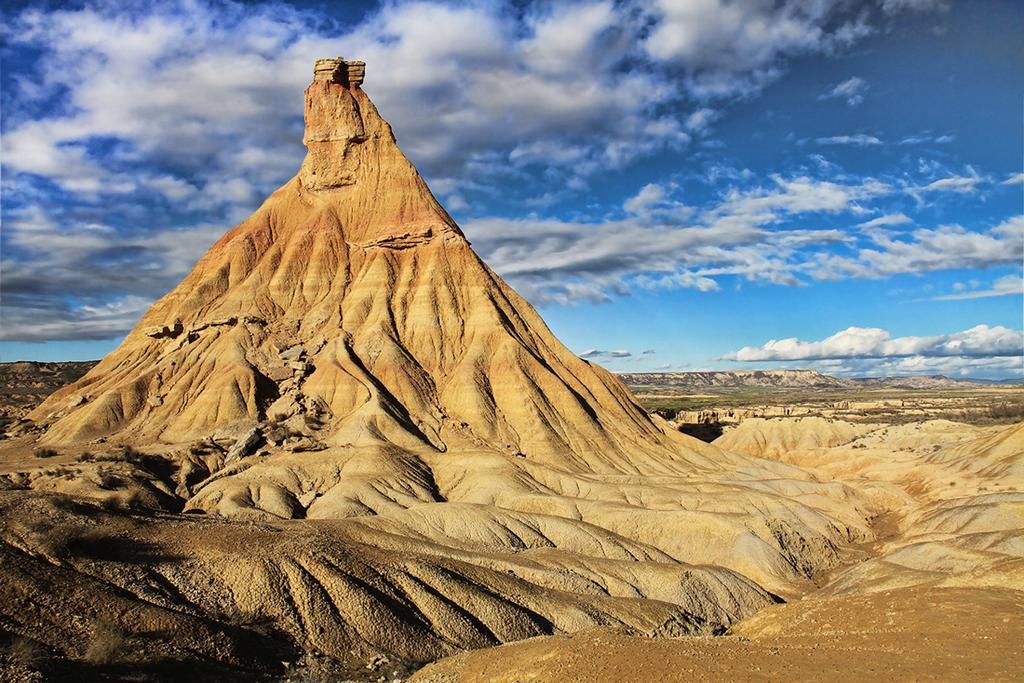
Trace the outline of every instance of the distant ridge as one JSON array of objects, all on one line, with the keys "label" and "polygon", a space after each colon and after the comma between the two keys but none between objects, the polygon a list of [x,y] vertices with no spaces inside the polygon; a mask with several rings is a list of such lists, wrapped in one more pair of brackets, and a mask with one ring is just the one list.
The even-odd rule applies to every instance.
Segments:
[{"label": "distant ridge", "polygon": [[894,388],[919,389],[962,388],[1019,384],[1018,380],[984,380],[965,378],[950,378],[942,375],[850,378],[828,375],[812,369],[776,370],[622,373],[618,373],[623,382],[633,389],[684,389],[756,387],[820,389]]}]

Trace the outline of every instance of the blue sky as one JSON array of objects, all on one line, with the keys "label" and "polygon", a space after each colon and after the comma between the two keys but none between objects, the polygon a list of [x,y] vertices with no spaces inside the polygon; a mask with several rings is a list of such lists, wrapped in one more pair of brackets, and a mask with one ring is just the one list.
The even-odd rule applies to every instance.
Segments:
[{"label": "blue sky", "polygon": [[763,0],[639,0],[627,2],[338,4],[334,3],[9,3],[4,11],[0,308],[0,359],[96,359],[114,347],[152,301],[175,285],[210,244],[294,174],[302,158],[302,96],[314,58],[339,54],[368,61],[365,89],[394,126],[400,143],[487,261],[538,307],[555,333],[573,350],[616,371],[807,367],[851,375],[933,373],[993,378],[1024,376],[1022,120],[1024,7],[1020,3],[917,0],[770,2]]}]

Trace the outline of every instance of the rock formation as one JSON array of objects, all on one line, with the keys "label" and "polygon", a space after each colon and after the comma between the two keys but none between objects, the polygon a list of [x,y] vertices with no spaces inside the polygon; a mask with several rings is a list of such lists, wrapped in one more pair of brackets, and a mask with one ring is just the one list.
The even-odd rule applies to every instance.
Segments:
[{"label": "rock formation", "polygon": [[[476,256],[466,239],[395,144],[394,134],[360,87],[363,64],[339,59],[317,61],[314,80],[306,92],[306,156],[298,175],[271,196],[255,214],[216,243],[181,284],[153,306],[122,344],[79,382],[56,393],[31,415],[47,426],[47,440],[65,442],[118,434],[123,439],[180,443],[202,438],[225,426],[306,415],[324,421],[317,434],[335,447],[374,443],[439,452],[470,448],[542,459],[595,461],[612,468],[635,469],[631,456],[665,449],[669,441],[610,374],[574,356],[552,336],[534,310]],[[68,406],[72,395],[87,397],[83,406]]]}]

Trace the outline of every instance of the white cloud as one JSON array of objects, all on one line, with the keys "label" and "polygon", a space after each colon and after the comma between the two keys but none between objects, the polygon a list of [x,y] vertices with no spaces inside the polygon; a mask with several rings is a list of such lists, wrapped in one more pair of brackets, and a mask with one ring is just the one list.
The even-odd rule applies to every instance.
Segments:
[{"label": "white cloud", "polygon": [[624,208],[627,212],[635,214],[642,214],[654,207],[665,202],[667,198],[667,193],[663,186],[656,184],[647,184],[636,195],[627,200],[624,204]]},{"label": "white cloud", "polygon": [[870,87],[864,79],[855,76],[837,84],[826,92],[819,96],[819,99],[844,99],[849,106],[855,106],[863,102],[865,94]]},{"label": "white cloud", "polygon": [[797,338],[770,340],[760,347],[746,347],[726,355],[721,359],[745,362],[764,361],[791,361],[864,358],[953,357],[1024,357],[1024,333],[999,326],[978,325],[967,330],[946,335],[893,337],[885,329],[852,327],[819,341],[805,342]]},{"label": "white cloud", "polygon": [[[183,173],[180,180],[200,188],[213,181],[244,180],[264,194],[292,174],[301,159],[301,92],[310,79],[312,58],[341,51],[368,61],[366,89],[402,136],[404,149],[431,177],[480,177],[482,171],[494,172],[518,148],[520,163],[537,163],[581,176],[690,140],[681,121],[657,112],[660,107],[683,96],[678,85],[652,65],[626,70],[619,64],[637,49],[638,22],[606,1],[529,10],[518,19],[495,4],[455,5],[428,2],[386,6],[346,33],[287,6],[184,2],[162,3],[143,13],[97,7],[50,12],[26,11],[15,17],[17,42],[41,48],[39,63],[44,95],[63,89],[66,106],[35,120],[10,121],[5,134],[5,166],[11,171],[45,175],[73,192],[113,192],[116,173],[88,152],[88,141],[100,138],[122,139],[139,157]],[[523,140],[547,147],[533,156],[523,153]],[[125,193],[138,188],[135,177],[120,177]],[[238,202],[241,192],[222,196],[225,203]]]},{"label": "white cloud", "polygon": [[907,216],[901,212],[900,213],[888,214],[872,219],[860,224],[859,227],[866,229],[889,226],[909,224],[914,222]]},{"label": "white cloud", "polygon": [[628,218],[613,217],[589,222],[532,217],[517,219],[495,217],[467,220],[463,228],[482,257],[535,304],[568,303],[577,297],[598,302],[637,288],[690,288],[705,292],[720,289],[715,278],[725,275],[739,276],[751,281],[793,285],[801,283],[797,275],[806,259],[803,250],[846,242],[850,237],[838,230],[773,229],[774,225],[791,216],[807,213],[861,212],[858,202],[890,191],[889,187],[870,179],[854,184],[831,183],[801,176],[793,178],[773,176],[771,186],[727,191],[719,202],[698,213],[674,200],[669,187],[649,184],[624,203]]},{"label": "white cloud", "polygon": [[822,254],[818,258],[820,268],[812,273],[816,278],[837,279],[845,277],[876,278],[899,273],[921,273],[960,268],[986,268],[999,265],[1018,264],[1024,259],[1024,216],[1014,216],[986,231],[971,231],[957,225],[943,226],[934,229],[920,228],[897,238],[893,233],[877,228],[869,232],[874,247],[860,249],[854,257]]},{"label": "white cloud", "polygon": [[882,145],[881,139],[876,136],[864,134],[857,134],[855,135],[843,135],[827,137],[820,137],[815,139],[815,142],[820,145],[842,145],[865,146]]},{"label": "white cloud", "polygon": [[1011,175],[1005,180],[1001,184],[1005,185],[1009,185],[1024,184],[1024,173],[1017,173]]},{"label": "white cloud", "polygon": [[935,300],[965,300],[1024,294],[1024,278],[1020,275],[1007,275],[994,281],[991,288],[983,290],[963,291],[968,288],[961,283],[956,283],[953,288],[957,293],[934,297]]},{"label": "white cloud", "polygon": [[183,278],[202,254],[223,232],[223,226],[206,224],[184,229],[158,229],[132,235],[122,234],[107,225],[80,224],[69,227],[59,224],[41,207],[34,205],[24,209],[8,211],[5,226],[5,247],[15,247],[22,255],[19,259],[5,258],[0,265],[0,279],[3,283],[4,305],[0,309],[0,340],[87,339],[109,338],[130,329],[153,300],[165,293]]},{"label": "white cloud", "polygon": [[967,176],[952,176],[934,181],[917,189],[923,192],[941,191],[943,192],[948,191],[960,193],[969,193],[974,191],[979,183],[982,182],[982,178],[976,174]]},{"label": "white cloud", "polygon": [[685,126],[686,130],[693,133],[703,133],[707,131],[711,124],[721,115],[720,111],[711,108],[703,107],[690,114],[686,119]]},{"label": "white cloud", "polygon": [[[864,19],[839,0],[767,3],[755,0],[548,3],[516,12],[496,3],[388,3],[358,24],[342,24],[286,5],[180,0],[131,9],[107,2],[51,12],[32,8],[6,15],[9,43],[35,51],[35,78],[19,79],[11,98],[19,105],[4,113],[5,249],[3,277],[5,334],[27,338],[56,320],[71,321],[59,331],[70,338],[107,332],[75,323],[87,311],[160,295],[177,282],[208,244],[296,171],[301,159],[301,104],[313,57],[342,54],[368,61],[367,91],[398,132],[404,149],[455,211],[487,205],[477,198],[500,191],[505,198],[544,208],[583,188],[590,177],[669,148],[679,149],[706,132],[725,104],[689,104],[702,98],[748,96],[783,71],[788,56],[839,49],[871,31]],[[668,180],[643,188],[621,210],[585,218],[481,218],[464,226],[486,258],[537,303],[598,300],[639,287],[684,287],[714,292],[722,275],[792,285],[808,274],[807,250],[850,241],[837,229],[791,229],[785,222],[804,213],[865,213],[864,203],[893,190],[877,180],[830,182],[799,176],[773,176],[770,186],[734,189],[701,211],[686,205]],[[747,186],[755,175],[744,168],[728,177]],[[129,326],[124,307],[100,314]],[[42,190],[38,175],[58,185],[59,191]],[[114,147],[114,152],[96,154],[97,143]]]},{"label": "white cloud", "polygon": [[652,26],[643,46],[653,59],[678,65],[686,70],[689,90],[699,97],[720,97],[751,93],[779,75],[781,60],[789,56],[819,52],[828,52],[853,43],[872,31],[863,17],[844,18],[840,16],[844,3],[838,0],[824,0],[817,2],[765,2],[758,0],[651,0],[645,4],[652,19]]},{"label": "white cloud", "polygon": [[47,340],[71,338],[80,339],[107,339],[119,336],[135,325],[152,303],[151,299],[134,296],[126,296],[101,305],[83,305],[63,312],[60,316],[46,315],[44,310],[0,308],[0,340]]},{"label": "white cloud", "polygon": [[938,11],[944,12],[949,10],[952,4],[951,0],[882,0],[881,5],[883,10],[890,14],[896,14],[904,12],[915,12],[919,13],[923,12]]},{"label": "white cloud", "polygon": [[585,359],[595,359],[602,358],[617,359],[628,358],[632,356],[632,352],[623,349],[610,351],[595,349],[590,349],[579,354],[579,357]]},{"label": "white cloud", "polygon": [[910,145],[926,144],[931,143],[944,144],[949,143],[955,140],[955,136],[948,134],[938,136],[922,135],[909,136],[900,140],[898,144],[903,146]]}]

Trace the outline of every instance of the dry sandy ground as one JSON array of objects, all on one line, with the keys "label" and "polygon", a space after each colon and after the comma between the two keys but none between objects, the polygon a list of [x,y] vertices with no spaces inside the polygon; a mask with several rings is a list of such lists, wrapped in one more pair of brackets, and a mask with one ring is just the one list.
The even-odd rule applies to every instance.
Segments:
[{"label": "dry sandy ground", "polygon": [[[78,463],[74,474],[46,474],[62,467],[7,459],[9,490],[0,493],[0,629],[5,635],[5,676],[15,681],[82,675],[112,679],[188,678],[198,672],[213,679],[391,680],[439,658],[416,675],[421,680],[495,681],[656,680],[1020,680],[1024,610],[1024,492],[1020,491],[1024,426],[974,427],[939,421],[873,428],[806,418],[750,421],[729,435],[732,450],[798,462],[816,482],[770,479],[772,470],[762,470],[741,486],[713,482],[738,476],[716,469],[705,481],[667,476],[619,479],[603,488],[595,477],[571,478],[575,511],[592,508],[586,523],[567,513],[515,511],[525,503],[506,497],[501,504],[459,503],[460,488],[442,485],[441,501],[335,519],[259,520],[124,510],[109,502],[122,492],[88,488],[89,467],[140,468],[127,462]],[[743,501],[738,518],[743,530],[801,510],[840,516],[865,505],[868,526],[856,539],[817,545],[794,526],[768,526],[763,545],[717,548],[729,535],[727,507]],[[765,585],[777,585],[789,604],[773,606]],[[607,499],[635,489],[639,497],[624,505]],[[530,506],[566,499],[549,493],[529,502]],[[785,507],[783,494],[753,495],[758,486],[794,497]],[[723,534],[714,542],[694,545],[710,533]],[[444,465],[433,462],[436,475],[443,483]],[[776,505],[767,517],[757,506]]]},{"label": "dry sandy ground", "polygon": [[411,680],[436,683],[464,682],[517,683],[530,681],[631,682],[703,680],[760,681],[812,680],[845,681],[950,681],[959,680],[1020,681],[1024,676],[1024,592],[969,589],[926,589],[912,588],[867,595],[817,600],[813,598],[767,609],[736,627],[734,635],[714,638],[643,639],[605,631],[541,638],[452,657],[422,669]]}]

